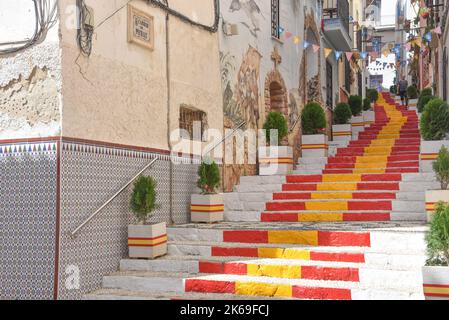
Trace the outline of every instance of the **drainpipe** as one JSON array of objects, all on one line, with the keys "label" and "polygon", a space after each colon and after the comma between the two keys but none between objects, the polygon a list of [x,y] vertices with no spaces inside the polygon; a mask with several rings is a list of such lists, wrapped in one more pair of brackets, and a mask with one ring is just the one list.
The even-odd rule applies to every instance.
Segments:
[{"label": "drainpipe", "polygon": [[174,166],[173,162],[171,158],[172,154],[172,145],[170,137],[171,115],[171,89],[170,66],[170,62],[169,29],[169,13],[166,13],[165,25],[166,35],[166,70],[167,92],[167,138],[168,146],[170,154],[169,169],[169,224],[172,225],[174,224],[173,215],[173,174]]}]

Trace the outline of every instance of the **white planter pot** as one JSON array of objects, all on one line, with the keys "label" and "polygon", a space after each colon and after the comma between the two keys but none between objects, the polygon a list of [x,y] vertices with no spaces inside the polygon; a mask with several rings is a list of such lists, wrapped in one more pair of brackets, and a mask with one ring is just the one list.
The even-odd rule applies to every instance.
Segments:
[{"label": "white planter pot", "polygon": [[408,104],[409,110],[412,111],[417,111],[417,107],[418,99],[409,99]]},{"label": "white planter pot", "polygon": [[426,266],[422,268],[423,278],[423,283],[424,295],[427,300],[449,300],[449,267],[434,267]]},{"label": "white planter pot", "polygon": [[259,153],[259,175],[263,176],[278,175],[283,175],[290,174],[293,170],[293,148],[286,146],[271,146],[267,147],[259,147],[258,151]]},{"label": "white planter pot", "polygon": [[200,222],[209,223],[220,222],[224,220],[224,203],[223,194],[215,194],[205,195],[195,194],[191,196],[191,222]]},{"label": "white planter pot", "polygon": [[447,203],[449,203],[449,190],[427,190],[426,193],[426,203],[427,221],[430,222],[431,218],[434,213],[436,209],[436,205],[441,201]]},{"label": "white planter pot", "polygon": [[332,128],[333,137],[333,141],[351,141],[352,139],[352,129],[351,124],[344,124],[342,125],[333,125]]},{"label": "white planter pot", "polygon": [[449,140],[442,140],[438,141],[421,141],[420,162],[420,168],[422,172],[433,172],[432,164],[437,158],[440,150],[443,145],[449,148]]},{"label": "white planter pot", "polygon": [[369,110],[367,111],[363,111],[362,115],[364,120],[364,123],[365,127],[368,127],[375,122],[375,112],[373,111]]},{"label": "white planter pot", "polygon": [[140,258],[153,259],[167,254],[167,237],[166,222],[152,225],[128,225],[128,238],[129,258]]},{"label": "white planter pot", "polygon": [[355,117],[353,117],[351,119],[351,127],[353,139],[355,140],[358,138],[358,134],[363,131],[364,131],[365,127],[365,125],[363,115]]},{"label": "white planter pot", "polygon": [[328,137],[323,134],[319,134],[315,135],[302,135],[302,158],[320,158],[328,156]]}]

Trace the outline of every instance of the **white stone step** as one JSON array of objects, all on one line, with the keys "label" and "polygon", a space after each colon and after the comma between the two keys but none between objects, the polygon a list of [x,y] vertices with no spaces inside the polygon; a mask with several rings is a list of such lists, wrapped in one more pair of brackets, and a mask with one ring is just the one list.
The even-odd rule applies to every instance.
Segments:
[{"label": "white stone step", "polygon": [[265,185],[282,184],[286,182],[286,177],[284,176],[278,175],[280,176],[242,176],[240,179],[240,185]]},{"label": "white stone step", "polygon": [[392,202],[392,206],[393,212],[425,212],[425,202],[423,201],[399,200],[393,200]]},{"label": "white stone step", "polygon": [[436,179],[434,174],[432,173],[406,173],[401,175],[404,182],[436,182]]},{"label": "white stone step", "polygon": [[259,184],[261,185],[253,184],[255,185],[247,184],[242,184],[235,187],[237,193],[238,192],[250,192],[255,193],[260,192],[264,193],[269,192],[278,192],[282,191],[282,184]]},{"label": "white stone step", "polygon": [[427,214],[424,212],[411,212],[407,211],[405,212],[392,212],[390,213],[390,217],[392,221],[417,221],[426,222],[427,220]]},{"label": "white stone step", "polygon": [[424,191],[414,192],[406,192],[400,191],[396,193],[396,199],[399,200],[403,200],[408,201],[406,200],[415,201],[420,201],[424,202],[425,200],[425,193]]},{"label": "white stone step", "polygon": [[438,182],[426,181],[422,181],[420,182],[400,182],[400,190],[406,192],[418,192],[427,190],[431,190],[440,187],[440,185]]},{"label": "white stone step", "polygon": [[230,222],[260,222],[261,220],[261,210],[259,211],[236,211],[226,210],[224,213],[224,220]]},{"label": "white stone step", "polygon": [[298,175],[317,175],[322,174],[322,170],[318,169],[309,169],[311,170],[305,169],[298,169],[293,171],[293,174]]}]

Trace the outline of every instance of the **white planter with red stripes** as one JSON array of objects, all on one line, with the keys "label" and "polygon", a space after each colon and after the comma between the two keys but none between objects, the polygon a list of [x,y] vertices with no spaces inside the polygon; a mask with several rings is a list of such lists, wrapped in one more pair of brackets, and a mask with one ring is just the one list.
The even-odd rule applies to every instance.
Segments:
[{"label": "white planter with red stripes", "polygon": [[426,203],[427,221],[430,222],[433,213],[435,212],[436,206],[440,201],[442,202],[449,203],[449,190],[430,190],[426,191]]},{"label": "white planter with red stripes", "polygon": [[128,225],[128,238],[129,258],[140,258],[153,259],[167,254],[167,235],[166,222],[152,225]]},{"label": "white planter with red stripes", "polygon": [[366,111],[363,111],[362,115],[364,120],[364,126],[367,127],[368,127],[375,122],[375,112],[370,110]]},{"label": "white planter with red stripes", "polygon": [[351,141],[352,139],[352,131],[351,124],[345,124],[341,125],[333,125],[332,127],[333,141]]},{"label": "white planter with red stripes", "polygon": [[421,172],[433,172],[432,164],[437,158],[440,150],[443,145],[449,148],[449,140],[442,140],[438,141],[421,141],[420,162],[420,168]]},{"label": "white planter with red stripes", "polygon": [[418,99],[409,99],[408,102],[408,109],[411,111],[417,111],[417,107]]},{"label": "white planter with red stripes", "polygon": [[328,156],[328,137],[323,134],[318,134],[314,135],[302,135],[302,158],[320,158]]},{"label": "white planter with red stripes", "polygon": [[278,175],[284,175],[292,173],[293,169],[293,148],[286,146],[270,146],[266,147],[259,147],[259,175],[263,176]]},{"label": "white planter with red stripes", "polygon": [[358,134],[363,131],[364,131],[365,127],[365,124],[363,115],[354,117],[351,118],[352,135],[352,139],[354,140],[358,139]]},{"label": "white planter with red stripes", "polygon": [[224,201],[223,194],[207,194],[205,195],[195,194],[191,196],[191,221],[196,222],[211,223],[220,222],[224,220]]},{"label": "white planter with red stripes", "polygon": [[427,300],[449,300],[449,267],[441,266],[426,266],[422,268],[423,278],[423,283],[424,295]]}]

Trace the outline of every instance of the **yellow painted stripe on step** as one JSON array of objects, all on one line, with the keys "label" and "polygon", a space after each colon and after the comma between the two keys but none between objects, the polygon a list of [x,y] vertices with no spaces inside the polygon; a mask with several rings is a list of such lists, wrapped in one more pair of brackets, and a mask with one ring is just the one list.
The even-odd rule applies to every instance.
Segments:
[{"label": "yellow painted stripe on step", "polygon": [[386,170],[384,169],[356,169],[352,171],[354,172],[352,173],[357,173],[374,174],[382,174],[386,173]]},{"label": "yellow painted stripe on step", "polygon": [[344,211],[348,210],[348,202],[306,202],[305,204],[306,210],[321,211]]},{"label": "yellow painted stripe on step", "polygon": [[355,169],[374,169],[385,168],[386,166],[386,160],[385,162],[381,162],[365,163],[356,163],[355,165]]},{"label": "yellow painted stripe on step", "polygon": [[361,175],[351,174],[353,175],[347,174],[324,174],[322,178],[322,182],[326,183],[327,182],[341,182],[345,181],[352,182],[360,182],[361,180]]},{"label": "yellow painted stripe on step", "polygon": [[258,257],[260,258],[273,259],[281,259],[304,260],[310,260],[310,251],[308,250],[303,250],[291,248],[292,249],[272,248],[258,248]]},{"label": "yellow painted stripe on step", "polygon": [[424,293],[431,294],[449,294],[449,288],[439,287],[433,287],[430,285],[428,286],[424,286]]},{"label": "yellow painted stripe on step", "polygon": [[298,214],[298,221],[301,222],[330,222],[343,221],[343,214],[341,213],[313,213],[309,214]]},{"label": "yellow painted stripe on step", "polygon": [[372,141],[370,146],[372,147],[377,146],[391,146],[395,145],[396,141],[393,139],[377,139],[379,140],[374,140]]},{"label": "yellow painted stripe on step", "polygon": [[297,279],[301,279],[301,266],[283,265],[275,265],[253,264],[247,264],[247,276],[254,276],[258,277],[259,276],[279,278]]},{"label": "yellow painted stripe on step", "polygon": [[360,156],[356,158],[356,163],[380,163],[378,162],[386,163],[388,160],[388,156]]},{"label": "yellow painted stripe on step", "polygon": [[314,246],[318,245],[318,231],[276,231],[268,231],[268,243],[273,244],[293,244],[314,245]]},{"label": "yellow painted stripe on step", "polygon": [[345,193],[341,192],[338,192],[334,193],[312,193],[311,195],[311,199],[316,200],[335,199],[351,199],[353,198],[353,194],[349,192]]},{"label": "yellow painted stripe on step", "polygon": [[274,284],[265,283],[249,282],[243,282],[237,281],[235,284],[235,295],[252,296],[279,297],[292,297],[293,290],[291,285]]},{"label": "yellow painted stripe on step", "polygon": [[364,153],[368,155],[368,154],[377,153],[381,153],[381,152],[389,154],[391,153],[392,147],[378,146],[374,146],[376,147],[366,147],[364,151]]},{"label": "yellow painted stripe on step", "polygon": [[317,184],[317,191],[339,191],[343,190],[348,191],[356,191],[357,189],[357,183],[325,183],[323,184]]}]

